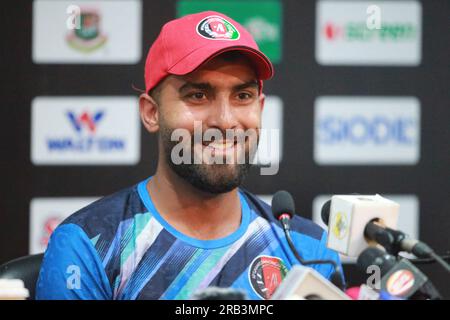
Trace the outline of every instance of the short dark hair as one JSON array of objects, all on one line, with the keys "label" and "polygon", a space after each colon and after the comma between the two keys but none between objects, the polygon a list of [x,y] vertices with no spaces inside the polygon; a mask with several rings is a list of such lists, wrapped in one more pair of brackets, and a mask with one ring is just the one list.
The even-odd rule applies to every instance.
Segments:
[{"label": "short dark hair", "polygon": [[161,81],[147,93],[151,97],[159,104],[161,92],[161,85],[164,80],[164,79]]}]

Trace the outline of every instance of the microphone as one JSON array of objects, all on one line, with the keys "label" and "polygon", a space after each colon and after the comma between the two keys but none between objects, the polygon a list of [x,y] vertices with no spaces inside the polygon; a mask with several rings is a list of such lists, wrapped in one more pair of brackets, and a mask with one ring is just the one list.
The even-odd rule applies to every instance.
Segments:
[{"label": "microphone", "polygon": [[290,231],[290,219],[294,216],[295,212],[295,204],[293,199],[290,193],[286,191],[282,190],[275,193],[273,197],[271,205],[273,214],[277,220],[281,222],[284,230]]},{"label": "microphone", "polygon": [[294,216],[295,212],[295,206],[294,201],[290,193],[286,191],[282,190],[275,193],[272,200],[272,212],[276,219],[280,221],[282,225],[288,244],[291,250],[296,258],[302,265],[325,264],[332,264],[335,270],[331,277],[331,282],[341,289],[345,288],[342,273],[339,266],[335,261],[331,260],[309,260],[307,261],[303,259],[295,247],[292,240],[290,232],[290,219]]},{"label": "microphone", "polygon": [[357,260],[357,267],[365,274],[369,266],[378,266],[382,277],[380,281],[379,286],[381,291],[395,297],[406,298],[414,300],[432,299],[431,300],[441,299],[440,294],[425,274],[424,274],[408,260],[403,258],[398,261],[395,257],[375,247],[369,247],[361,253]]},{"label": "microphone", "polygon": [[420,258],[429,258],[433,251],[429,246],[422,242],[418,240],[410,238],[404,233],[402,231],[396,230],[386,227],[381,226],[373,222],[371,222],[366,225],[366,227],[364,231],[364,235],[369,239],[373,240],[384,247],[390,254],[397,255],[401,251],[412,253],[416,256]]},{"label": "microphone", "polygon": [[348,296],[353,300],[379,300],[380,298],[380,294],[369,286],[363,284],[360,286],[352,287],[346,290],[345,293]]},{"label": "microphone", "polygon": [[435,251],[425,243],[419,240],[411,238],[401,231],[383,227],[375,223],[371,222],[366,225],[364,234],[367,238],[375,241],[386,249],[390,254],[397,255],[401,251],[411,253],[420,258],[430,258],[437,262],[448,272],[450,272],[450,266],[445,260],[434,252]]},{"label": "microphone", "polygon": [[[322,219],[329,227],[327,247],[346,255],[356,257],[366,248],[371,244],[376,244],[376,240],[369,237],[365,238],[365,230],[368,226],[376,225],[376,223],[381,223],[390,228],[395,228],[397,224],[399,207],[397,203],[377,195],[334,195],[322,208]],[[367,235],[371,236],[370,231]]]},{"label": "microphone", "polygon": [[387,252],[396,256],[402,251],[411,253],[420,258],[432,258],[437,262],[448,272],[450,272],[450,267],[448,263],[438,255],[426,244],[419,240],[411,238],[401,231],[393,229],[397,223],[398,211],[399,205],[378,195],[373,196],[351,195],[344,196],[334,196],[323,205],[321,213],[322,219],[328,225],[331,216],[332,218],[327,246],[344,254],[352,256],[357,255],[369,245],[375,243],[379,244],[385,248]]},{"label": "microphone", "polygon": [[351,300],[347,295],[325,278],[318,272],[311,268],[298,265],[294,265],[273,294],[270,300]]},{"label": "microphone", "polygon": [[390,294],[384,291],[379,292],[367,285],[363,284],[361,286],[357,287],[352,287],[346,290],[345,293],[353,300],[404,300],[403,298],[390,295]]},{"label": "microphone", "polygon": [[247,296],[245,292],[241,290],[238,290],[229,288],[213,287],[208,287],[202,290],[197,291],[191,298],[193,300],[247,300]]}]

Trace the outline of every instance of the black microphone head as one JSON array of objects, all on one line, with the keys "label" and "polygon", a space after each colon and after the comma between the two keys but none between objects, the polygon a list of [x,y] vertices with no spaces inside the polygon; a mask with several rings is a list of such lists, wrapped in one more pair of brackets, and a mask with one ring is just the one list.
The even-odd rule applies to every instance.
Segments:
[{"label": "black microphone head", "polygon": [[[331,199],[327,201],[326,201],[322,207],[321,212],[321,217],[323,222],[327,225],[329,224],[329,220],[331,209]],[[358,193],[352,193],[349,195],[361,195]]]},{"label": "black microphone head", "polygon": [[373,265],[378,266],[382,275],[386,274],[391,268],[393,268],[397,261],[395,257],[380,249],[375,247],[368,247],[358,256],[357,261],[357,266],[359,270],[365,274],[367,274],[367,268]]},{"label": "black microphone head", "polygon": [[193,300],[247,300],[247,296],[244,291],[230,288],[208,287],[193,294],[191,298]]},{"label": "black microphone head", "polygon": [[272,212],[276,219],[278,220],[281,215],[284,214],[288,214],[292,219],[292,217],[295,213],[295,206],[294,201],[290,193],[286,191],[282,190],[277,192],[276,192],[273,197],[271,207],[272,205]]},{"label": "black microphone head", "polygon": [[321,212],[321,217],[323,222],[327,225],[328,225],[329,221],[330,212],[331,206],[331,200],[327,200],[322,207]]}]

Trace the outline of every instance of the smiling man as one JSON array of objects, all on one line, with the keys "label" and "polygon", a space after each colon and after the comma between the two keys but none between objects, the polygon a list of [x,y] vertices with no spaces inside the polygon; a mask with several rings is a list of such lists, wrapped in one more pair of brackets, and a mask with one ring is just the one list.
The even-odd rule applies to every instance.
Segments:
[{"label": "smiling man", "polygon": [[[264,101],[262,90],[263,81],[273,76],[273,67],[269,60],[258,48],[250,34],[235,21],[217,12],[202,12],[168,22],[148,52],[145,68],[146,92],[140,96],[140,115],[147,132],[158,134],[158,165],[155,174],[136,185],[104,198],[73,214],[54,231],[45,255],[37,287],[37,299],[188,299],[210,287],[230,288],[244,291],[250,299],[269,299],[296,260],[289,248],[280,223],[272,217],[271,208],[249,192],[239,188],[249,170],[259,139]],[[332,259],[340,263],[337,254],[325,247],[326,236],[323,230],[310,221],[296,216],[291,221],[292,238],[303,259]],[[331,265],[313,265],[324,276],[329,278],[334,270]]]}]

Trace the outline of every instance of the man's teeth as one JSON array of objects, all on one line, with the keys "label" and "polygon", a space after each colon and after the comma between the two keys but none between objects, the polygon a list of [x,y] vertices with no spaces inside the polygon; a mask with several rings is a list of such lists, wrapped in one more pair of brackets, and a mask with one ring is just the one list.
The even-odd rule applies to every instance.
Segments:
[{"label": "man's teeth", "polygon": [[210,143],[206,146],[213,148],[218,149],[226,149],[234,146],[234,141],[215,141]]}]

